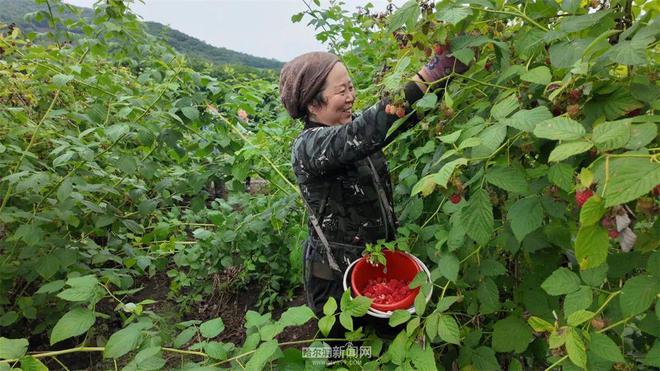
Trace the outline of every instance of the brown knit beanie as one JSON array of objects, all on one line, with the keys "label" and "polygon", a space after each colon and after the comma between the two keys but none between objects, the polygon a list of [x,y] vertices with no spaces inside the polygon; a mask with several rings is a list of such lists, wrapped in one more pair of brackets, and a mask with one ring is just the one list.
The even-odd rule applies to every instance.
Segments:
[{"label": "brown knit beanie", "polygon": [[280,96],[283,104],[290,115],[294,118],[300,118],[305,115],[307,106],[318,92],[322,89],[326,78],[333,67],[340,59],[335,55],[327,52],[311,52],[299,56],[284,65],[281,71],[280,78]]}]

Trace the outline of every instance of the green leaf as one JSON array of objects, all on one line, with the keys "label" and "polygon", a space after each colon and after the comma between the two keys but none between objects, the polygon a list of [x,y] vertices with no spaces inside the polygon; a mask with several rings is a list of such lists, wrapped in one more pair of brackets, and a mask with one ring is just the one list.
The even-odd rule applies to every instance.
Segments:
[{"label": "green leaf", "polygon": [[609,15],[612,11],[608,9],[589,14],[576,16],[570,16],[563,18],[561,24],[560,22],[560,27],[563,32],[571,33],[580,31],[591,27],[597,24],[605,17]]},{"label": "green leaf", "polygon": [[24,355],[27,351],[29,343],[27,339],[11,339],[3,337],[0,337],[0,359],[14,359],[19,358]]},{"label": "green leaf", "polygon": [[61,88],[74,79],[74,76],[70,75],[62,74],[57,74],[53,76],[52,81],[52,82],[56,87]]},{"label": "green leaf", "polygon": [[421,316],[425,312],[427,303],[426,300],[425,290],[423,289],[418,292],[418,293],[415,298],[414,303],[415,310],[417,315]]},{"label": "green leaf", "polygon": [[660,340],[656,339],[653,346],[649,351],[646,356],[644,360],[644,364],[648,365],[653,367],[660,368]]},{"label": "green leaf", "polygon": [[453,344],[460,345],[460,331],[457,323],[453,317],[449,315],[440,314],[438,318],[438,336],[445,342]]},{"label": "green leaf", "polygon": [[570,270],[564,267],[561,267],[556,270],[541,284],[541,288],[550,295],[555,296],[568,294],[578,290],[581,282],[578,276]]},{"label": "green leaf", "polygon": [[192,121],[195,121],[199,119],[199,112],[197,108],[195,107],[183,107],[182,106],[181,111],[185,117],[186,117]]},{"label": "green leaf", "polygon": [[462,133],[462,130],[458,130],[449,134],[438,137],[438,139],[444,143],[451,144],[455,143],[458,139]]},{"label": "green leaf", "polygon": [[465,7],[455,7],[457,8],[452,8],[441,11],[435,13],[437,20],[449,23],[453,25],[457,24],[472,14],[472,9]]},{"label": "green leaf", "polygon": [[461,62],[466,65],[470,65],[475,56],[475,55],[474,51],[470,48],[464,48],[457,50],[453,51],[451,55],[457,59]]},{"label": "green leaf", "polygon": [[572,326],[576,327],[585,322],[592,319],[594,317],[595,313],[590,311],[580,309],[572,313],[568,316],[567,321],[570,326]]},{"label": "green leaf", "polygon": [[65,314],[60,319],[55,325],[50,336],[50,344],[52,345],[66,339],[83,334],[88,331],[95,322],[96,319],[93,311],[83,308],[75,308]]},{"label": "green leaf", "polygon": [[593,145],[591,142],[583,141],[576,141],[574,142],[563,143],[556,146],[550,154],[548,160],[550,162],[557,162],[562,161],[577,154],[579,154],[587,151],[593,147]]},{"label": "green leaf", "polygon": [[196,328],[191,326],[185,329],[178,334],[175,338],[173,342],[173,344],[175,348],[179,348],[183,346],[189,342],[197,332]]},{"label": "green leaf", "polygon": [[439,185],[446,188],[448,182],[456,167],[464,165],[468,163],[467,159],[463,158],[459,158],[450,162],[446,164],[441,168],[439,172],[432,174],[426,176],[416,183],[412,190],[411,195],[414,195],[421,192],[430,192],[428,189],[429,185],[431,186],[431,192],[433,185]]},{"label": "green leaf", "polygon": [[245,365],[245,369],[250,370],[262,370],[266,364],[276,353],[279,349],[278,341],[274,340],[270,340],[261,344],[256,350],[250,359]]},{"label": "green leaf", "polygon": [[335,313],[337,309],[337,303],[334,297],[330,296],[324,305],[323,309],[323,313],[327,316],[331,315]]},{"label": "green leaf", "polygon": [[36,358],[32,356],[25,356],[20,359],[21,369],[23,371],[48,371],[48,368],[41,361]]},{"label": "green leaf", "polygon": [[529,343],[534,339],[530,328],[523,319],[515,316],[510,316],[506,318],[498,321],[493,325],[492,347],[495,352],[510,352],[521,353],[527,349]]},{"label": "green leaf", "polygon": [[583,269],[580,273],[582,280],[587,284],[593,287],[600,287],[603,282],[605,281],[609,267],[606,262],[598,267],[593,268],[584,270]]},{"label": "green leaf", "polygon": [[442,254],[438,262],[438,268],[441,274],[446,278],[451,281],[455,283],[457,279],[459,271],[459,261],[454,255],[450,254]]},{"label": "green leaf", "polygon": [[393,327],[397,326],[406,322],[411,318],[411,314],[409,311],[400,309],[394,311],[389,319],[389,324],[392,328]]},{"label": "green leaf", "polygon": [[141,323],[134,323],[127,326],[127,327],[116,332],[110,337],[104,348],[104,358],[118,358],[137,348],[142,339],[141,333],[145,326]]},{"label": "green leaf", "polygon": [[512,94],[495,104],[491,110],[491,116],[495,118],[496,120],[501,121],[514,111],[519,108],[519,105],[517,97],[515,94]]},{"label": "green leaf", "polygon": [[480,314],[488,314],[496,312],[500,308],[499,297],[499,291],[497,286],[492,279],[488,278],[487,277],[477,289],[477,298],[481,304],[479,310]]},{"label": "green leaf", "polygon": [[129,132],[130,128],[127,124],[116,124],[109,127],[105,128],[105,134],[112,142],[116,142],[117,140],[125,135]]},{"label": "green leaf", "polygon": [[310,308],[305,305],[301,305],[303,306],[291,307],[284,312],[278,322],[285,326],[298,326],[302,325],[306,323],[313,318],[315,318],[314,312]]},{"label": "green leaf", "polygon": [[552,139],[553,140],[576,140],[582,138],[585,134],[585,128],[578,122],[569,118],[563,117],[556,117],[539,123],[534,130],[534,135],[540,138]]},{"label": "green leaf", "polygon": [[457,302],[458,298],[457,296],[443,296],[438,302],[434,311],[440,313],[445,311],[450,308],[453,304]]},{"label": "green leaf", "polygon": [[606,360],[613,362],[621,363],[626,362],[618,346],[606,335],[596,332],[592,332],[590,335],[589,350],[599,357]]},{"label": "green leaf", "polygon": [[438,335],[438,325],[439,313],[434,312],[428,316],[424,321],[424,328],[426,333],[429,338],[430,342],[431,341]]},{"label": "green leaf", "polygon": [[437,370],[434,352],[432,347],[428,346],[423,350],[420,345],[416,343],[414,343],[409,351],[413,364],[417,370],[429,370],[427,371]]},{"label": "green leaf", "polygon": [[533,132],[538,123],[543,122],[552,118],[552,113],[544,106],[540,106],[529,110],[521,110],[517,112],[509,118],[502,122],[507,125],[522,131],[529,132]]},{"label": "green leaf", "polygon": [[580,335],[576,329],[569,329],[566,338],[565,346],[568,354],[569,359],[576,365],[586,370],[587,360],[585,345]]},{"label": "green leaf", "polygon": [[579,219],[582,226],[588,226],[593,225],[599,222],[607,210],[604,207],[602,199],[596,195],[594,195],[587,200],[582,207],[580,211],[580,215]]},{"label": "green leaf", "polygon": [[416,24],[419,17],[420,17],[421,13],[420,9],[415,0],[410,0],[400,7],[399,7],[397,11],[392,14],[388,30],[388,32],[394,31],[400,28],[405,24],[408,30],[412,30]]},{"label": "green leaf", "polygon": [[541,318],[534,316],[532,316],[526,321],[535,332],[551,332],[554,330],[554,326],[550,323]]},{"label": "green leaf", "polygon": [[473,351],[471,358],[473,364],[476,370],[499,370],[500,366],[495,355],[495,351],[492,349],[485,346],[480,346]]},{"label": "green leaf", "polygon": [[658,280],[650,276],[636,276],[626,281],[619,299],[621,310],[624,316],[633,316],[644,312],[650,308],[659,292],[659,287]]},{"label": "green leaf", "polygon": [[436,94],[430,93],[426,93],[422,98],[415,103],[415,106],[424,110],[429,110],[434,108],[436,107],[438,98]]},{"label": "green leaf", "polygon": [[543,208],[538,196],[531,196],[518,200],[509,210],[508,217],[511,221],[511,227],[515,237],[520,242],[530,233],[540,227],[543,221]]},{"label": "green leaf", "polygon": [[650,123],[646,123],[637,125],[631,125],[630,130],[630,138],[628,142],[625,146],[626,149],[636,150],[641,148],[651,143],[657,136],[657,124],[649,122]]},{"label": "green leaf", "polygon": [[539,66],[528,71],[520,76],[521,80],[530,82],[542,85],[546,85],[550,83],[552,79],[552,75],[548,67],[544,66]]},{"label": "green leaf", "polygon": [[572,166],[564,163],[557,163],[550,167],[548,171],[548,180],[559,187],[561,189],[567,192],[571,192],[573,188],[574,184],[574,175],[575,171]]},{"label": "green leaf", "polygon": [[475,147],[480,145],[482,141],[478,138],[474,137],[470,137],[462,141],[458,147],[459,150]]},{"label": "green leaf", "polygon": [[587,286],[581,286],[580,289],[572,293],[566,295],[564,302],[564,315],[567,317],[576,312],[580,310],[585,310],[590,307],[593,301],[593,293],[591,288]]},{"label": "green leaf", "polygon": [[349,312],[341,312],[339,318],[340,324],[345,328],[350,331],[353,331],[353,321],[351,316]]},{"label": "green leaf", "polygon": [[597,126],[593,130],[592,139],[599,151],[608,151],[623,147],[628,143],[631,133],[629,122],[614,121],[616,122],[605,122]]},{"label": "green leaf", "polygon": [[401,331],[395,338],[390,345],[387,351],[391,358],[393,363],[399,365],[403,363],[406,358],[406,354],[408,346],[408,339],[406,335],[405,331]]},{"label": "green leaf", "polygon": [[467,234],[478,243],[481,245],[485,245],[490,239],[494,225],[494,221],[491,202],[487,192],[483,189],[479,189],[471,195],[466,208],[464,208],[461,217],[461,221],[465,226]]},{"label": "green leaf", "polygon": [[47,279],[51,278],[54,274],[58,272],[60,267],[60,263],[56,256],[51,254],[52,255],[46,255],[41,257],[38,261],[35,267],[35,271],[42,277],[47,280]]},{"label": "green leaf", "polygon": [[95,288],[88,286],[78,286],[63,290],[56,296],[62,299],[73,302],[86,302],[91,300],[95,295]]},{"label": "green leaf", "polygon": [[352,299],[349,312],[352,317],[361,317],[366,315],[372,303],[372,299],[365,296],[359,296],[353,299]]},{"label": "green leaf", "polygon": [[646,50],[649,44],[652,39],[644,39],[640,40],[621,40],[604,54],[604,57],[606,57],[613,62],[624,65],[642,65],[647,64]]},{"label": "green leaf", "polygon": [[599,225],[594,225],[582,226],[578,232],[575,243],[575,253],[581,270],[597,267],[605,262],[607,258],[609,243],[609,237],[607,231]]},{"label": "green leaf", "polygon": [[336,321],[336,317],[333,315],[327,315],[318,320],[318,325],[319,329],[320,329],[324,336],[328,336],[330,332]]},{"label": "green leaf", "polygon": [[645,158],[617,158],[609,161],[609,177],[604,176],[599,180],[600,184],[604,184],[607,179],[608,181],[604,196],[606,208],[631,201],[649,192],[658,184],[660,184],[660,164],[654,163]]},{"label": "green leaf", "polygon": [[523,194],[529,192],[529,186],[524,174],[520,169],[511,167],[495,167],[488,170],[486,174],[486,179],[489,183],[509,192]]},{"label": "green leaf", "polygon": [[218,318],[211,320],[205,322],[200,325],[200,332],[203,337],[208,338],[213,338],[217,336],[224,331],[225,327],[222,320],[219,316]]}]

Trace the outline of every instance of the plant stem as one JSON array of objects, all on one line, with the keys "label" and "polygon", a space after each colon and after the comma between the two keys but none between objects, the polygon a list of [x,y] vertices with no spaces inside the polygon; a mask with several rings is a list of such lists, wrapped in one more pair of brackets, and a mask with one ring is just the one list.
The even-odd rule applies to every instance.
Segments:
[{"label": "plant stem", "polygon": [[612,324],[602,329],[597,331],[598,333],[602,333],[613,328],[618,326],[618,325],[626,323],[628,321],[634,317],[635,316],[630,316]]}]

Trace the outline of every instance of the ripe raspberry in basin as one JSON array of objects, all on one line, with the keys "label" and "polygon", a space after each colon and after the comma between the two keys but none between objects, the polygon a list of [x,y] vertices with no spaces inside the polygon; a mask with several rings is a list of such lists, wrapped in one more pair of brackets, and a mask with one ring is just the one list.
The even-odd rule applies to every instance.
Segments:
[{"label": "ripe raspberry in basin", "polygon": [[402,280],[394,279],[387,280],[385,277],[378,277],[377,279],[369,281],[364,291],[364,295],[372,299],[375,304],[393,304],[402,300],[412,293],[412,290],[408,287],[409,283]]}]

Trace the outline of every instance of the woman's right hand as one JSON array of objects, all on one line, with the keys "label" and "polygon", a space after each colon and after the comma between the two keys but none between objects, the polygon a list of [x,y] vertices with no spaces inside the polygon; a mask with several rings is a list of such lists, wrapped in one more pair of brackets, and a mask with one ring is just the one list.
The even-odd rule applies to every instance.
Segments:
[{"label": "woman's right hand", "polygon": [[459,73],[463,73],[468,70],[468,66],[464,64],[451,55],[450,47],[449,44],[444,45],[436,44],[434,48],[435,52],[427,64],[426,63],[418,73],[424,78],[425,82],[433,82],[447,76],[453,72]]}]

